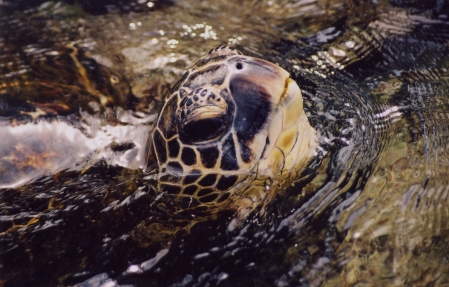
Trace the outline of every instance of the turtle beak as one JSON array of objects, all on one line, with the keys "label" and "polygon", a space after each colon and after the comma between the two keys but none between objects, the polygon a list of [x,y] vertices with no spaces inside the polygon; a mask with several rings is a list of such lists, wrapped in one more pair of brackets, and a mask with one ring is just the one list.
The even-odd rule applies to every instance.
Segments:
[{"label": "turtle beak", "polygon": [[283,116],[283,127],[288,128],[294,124],[298,118],[302,115],[303,111],[303,101],[301,91],[299,87],[295,81],[290,78],[286,79],[286,86],[283,94],[282,95],[281,100],[279,104],[279,108],[284,109]]}]

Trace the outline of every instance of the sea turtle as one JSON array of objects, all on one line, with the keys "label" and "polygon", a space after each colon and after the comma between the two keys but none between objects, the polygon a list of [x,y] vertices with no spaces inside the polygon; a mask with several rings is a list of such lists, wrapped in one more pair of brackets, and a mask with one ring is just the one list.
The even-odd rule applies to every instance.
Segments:
[{"label": "sea turtle", "polygon": [[154,188],[170,199],[177,213],[186,212],[208,218],[219,210],[228,209],[238,210],[238,218],[243,218],[258,205],[268,200],[282,187],[297,179],[312,157],[316,155],[317,141],[315,130],[311,127],[303,110],[302,97],[299,87],[282,68],[267,61],[247,56],[231,47],[218,46],[202,57],[185,73],[168,94],[153,131],[150,136],[147,155],[148,169],[154,169]]}]

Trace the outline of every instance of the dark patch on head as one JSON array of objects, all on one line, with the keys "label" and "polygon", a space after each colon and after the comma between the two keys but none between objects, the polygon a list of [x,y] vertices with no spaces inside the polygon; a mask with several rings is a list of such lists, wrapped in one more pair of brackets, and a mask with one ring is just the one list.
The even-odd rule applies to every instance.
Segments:
[{"label": "dark patch on head", "polygon": [[234,127],[237,133],[238,138],[243,141],[251,141],[253,138],[259,131],[266,122],[271,108],[271,104],[269,100],[269,96],[256,84],[249,79],[242,77],[236,77],[231,80],[230,87],[230,91],[236,104],[237,110],[236,116],[234,122]]},{"label": "dark patch on head", "polygon": [[189,77],[183,86],[188,87],[193,90],[206,84],[217,85],[221,85],[224,81],[227,74],[227,65],[215,65],[203,70],[201,70],[194,73]]},{"label": "dark patch on head", "polygon": [[214,167],[217,162],[219,154],[219,151],[217,147],[215,146],[211,147],[203,148],[198,148],[199,154],[200,152],[201,161],[204,167],[209,168],[210,168]]},{"label": "dark patch on head", "polygon": [[186,185],[197,181],[200,176],[202,175],[201,171],[197,170],[192,170],[189,174],[184,177],[183,184]]},{"label": "dark patch on head", "polygon": [[200,190],[197,194],[197,196],[204,196],[209,194],[215,191],[213,190],[215,189],[209,188],[204,188]]},{"label": "dark patch on head", "polygon": [[164,139],[158,130],[155,130],[154,133],[153,138],[154,146],[156,151],[157,157],[158,158],[160,163],[163,163],[167,161],[167,156],[166,143]]},{"label": "dark patch on head", "polygon": [[177,134],[178,118],[176,114],[178,107],[177,101],[177,97],[172,97],[164,106],[162,111],[161,112],[161,116],[158,123],[158,126],[162,132],[163,135],[168,139],[172,137],[176,134]]},{"label": "dark patch on head", "polygon": [[161,185],[161,190],[169,194],[179,194],[181,190],[181,186],[169,185],[163,184],[165,185]]},{"label": "dark patch on head", "polygon": [[217,174],[209,174],[200,180],[198,184],[204,187],[206,187],[213,186],[216,180],[217,176]]},{"label": "dark patch on head", "polygon": [[232,187],[237,182],[238,178],[236,175],[232,175],[226,176],[227,175],[222,175],[222,176],[219,180],[216,186],[217,189],[221,191],[225,191]]},{"label": "dark patch on head", "polygon": [[195,185],[190,185],[192,186],[188,186],[185,188],[184,189],[182,193],[186,195],[192,195],[197,191],[198,187]]},{"label": "dark patch on head", "polygon": [[170,157],[174,158],[178,156],[180,148],[180,146],[176,138],[175,139],[168,141],[168,145],[169,157]]},{"label": "dark patch on head", "polygon": [[238,170],[239,168],[236,156],[236,152],[234,142],[232,138],[232,135],[229,135],[224,142],[222,148],[222,152],[221,169],[226,170]]},{"label": "dark patch on head", "polygon": [[216,193],[212,193],[212,194],[199,198],[199,201],[202,203],[206,203],[213,202],[219,195]]},{"label": "dark patch on head", "polygon": [[181,158],[182,162],[187,165],[192,165],[196,163],[196,155],[193,149],[188,147],[184,147],[182,151]]},{"label": "dark patch on head", "polygon": [[217,202],[219,202],[219,203],[224,201],[228,199],[229,198],[231,194],[230,192],[227,192],[223,194],[219,197],[221,198],[218,198]]}]

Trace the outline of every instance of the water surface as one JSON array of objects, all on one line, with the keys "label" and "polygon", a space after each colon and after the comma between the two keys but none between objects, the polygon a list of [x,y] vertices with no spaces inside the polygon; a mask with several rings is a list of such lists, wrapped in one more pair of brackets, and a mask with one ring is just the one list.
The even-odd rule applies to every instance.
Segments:
[{"label": "water surface", "polygon": [[[442,1],[311,1],[230,1],[116,2],[95,10],[62,2],[48,2],[32,7],[10,7],[9,2],[1,2],[0,55],[0,118],[1,256],[1,281],[4,286],[54,286],[59,285],[100,286],[444,286],[449,283],[447,258],[448,212],[448,75],[449,5]],[[215,219],[195,225],[188,234],[172,236],[146,230],[144,225],[162,214],[154,208],[160,195],[145,184],[144,162],[146,139],[169,88],[195,60],[220,43],[233,46],[246,54],[270,60],[289,71],[302,90],[306,114],[319,135],[318,155],[293,186],[285,187],[267,208],[264,217],[256,210],[239,228],[229,231],[232,214],[225,212]]]}]

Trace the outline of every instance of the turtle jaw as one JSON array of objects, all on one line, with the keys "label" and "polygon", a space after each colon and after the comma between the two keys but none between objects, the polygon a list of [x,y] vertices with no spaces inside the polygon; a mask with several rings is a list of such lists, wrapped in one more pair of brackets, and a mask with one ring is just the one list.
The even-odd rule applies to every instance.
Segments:
[{"label": "turtle jaw", "polygon": [[290,78],[288,78],[279,102],[268,129],[267,143],[259,165],[259,172],[273,178],[279,175],[279,174],[293,176],[299,172],[316,153],[317,143],[316,131],[310,125],[303,109],[303,103],[301,91],[298,85]]},{"label": "turtle jaw", "polygon": [[301,91],[299,87],[295,81],[290,78],[287,78],[286,81],[284,92],[281,96],[280,102],[278,108],[284,109],[283,125],[285,129],[292,126],[300,116],[304,113],[303,108],[303,100]]}]

